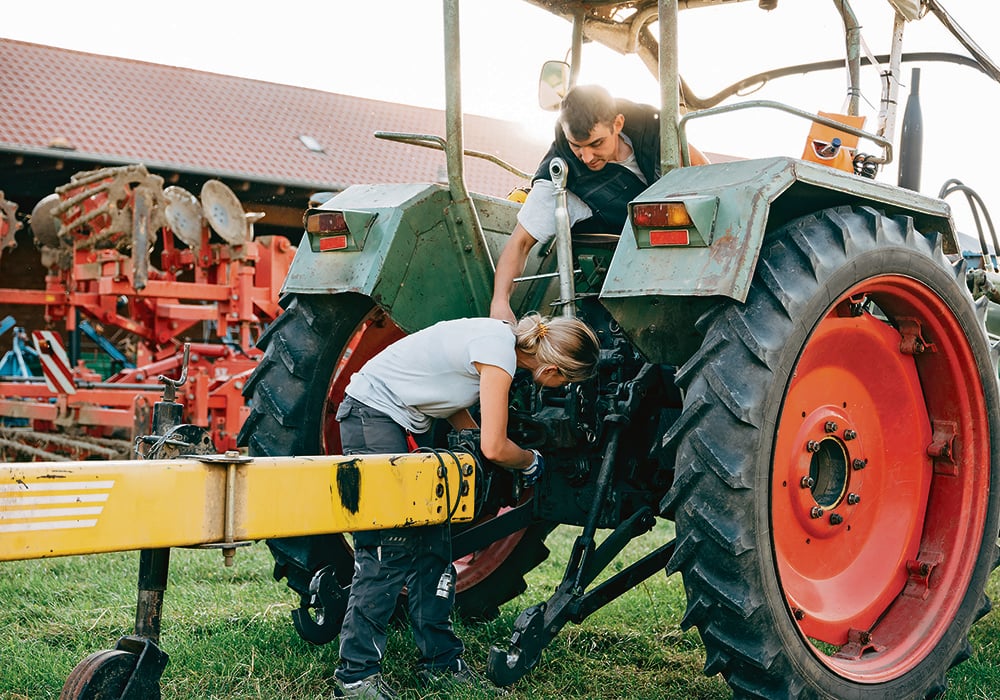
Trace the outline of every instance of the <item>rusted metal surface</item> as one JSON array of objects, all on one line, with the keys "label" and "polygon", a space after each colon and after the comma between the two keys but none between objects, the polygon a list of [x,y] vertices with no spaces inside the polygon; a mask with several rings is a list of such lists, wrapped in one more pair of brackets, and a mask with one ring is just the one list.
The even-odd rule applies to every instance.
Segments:
[{"label": "rusted metal surface", "polygon": [[[329,200],[319,208],[331,211],[353,210],[375,213],[375,218],[361,250],[316,252],[308,245],[300,245],[283,288],[285,292],[312,294],[359,293],[371,297],[407,332],[419,330],[445,318],[486,315],[492,292],[492,272],[489,257],[479,255],[461,216],[455,211],[449,190],[436,184],[400,184],[396,185],[355,185]],[[517,206],[513,203],[487,197],[472,197],[487,248],[496,256],[514,225]],[[449,280],[448,295],[441,295],[441,280]]]},{"label": "rusted metal surface", "polygon": [[128,439],[115,440],[88,436],[70,436],[21,428],[7,428],[0,430],[0,446],[7,461],[21,461],[10,457],[18,455],[28,456],[48,461],[76,460],[92,458],[109,459],[128,459],[132,452],[132,442]]},{"label": "rusted metal surface", "polygon": [[638,203],[681,200],[686,196],[717,196],[720,206],[708,247],[638,248],[632,228],[628,223],[616,249],[601,294],[601,300],[650,361],[680,364],[701,342],[693,328],[696,312],[717,295],[745,301],[766,231],[807,211],[850,203],[871,203],[886,211],[913,214],[920,229],[940,231],[944,236],[946,250],[957,250],[949,206],[942,201],[791,158],[783,157],[718,164],[674,170],[634,200]]}]

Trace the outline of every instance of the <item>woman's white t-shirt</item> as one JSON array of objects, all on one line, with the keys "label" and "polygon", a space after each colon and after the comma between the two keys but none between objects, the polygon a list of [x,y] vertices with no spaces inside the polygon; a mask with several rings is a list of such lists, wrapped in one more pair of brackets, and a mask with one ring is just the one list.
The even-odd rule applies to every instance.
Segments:
[{"label": "woman's white t-shirt", "polygon": [[376,355],[354,374],[346,390],[349,396],[392,417],[397,423],[414,433],[427,432],[433,418],[446,418],[479,401],[480,377],[474,363],[498,366],[512,376],[516,369],[515,338],[511,325],[502,321],[486,318],[464,318],[439,323],[400,339]]}]

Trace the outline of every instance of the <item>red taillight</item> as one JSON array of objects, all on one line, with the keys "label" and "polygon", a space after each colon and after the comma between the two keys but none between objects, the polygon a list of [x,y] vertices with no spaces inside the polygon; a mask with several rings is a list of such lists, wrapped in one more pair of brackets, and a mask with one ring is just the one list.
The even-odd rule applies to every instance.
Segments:
[{"label": "red taillight", "polygon": [[305,228],[308,233],[317,233],[321,234],[334,233],[347,233],[348,229],[346,221],[343,213],[335,211],[324,211],[320,212],[312,212],[308,213],[305,219]]},{"label": "red taillight", "polygon": [[654,203],[634,204],[632,210],[632,218],[634,226],[643,227],[686,228],[694,225],[692,220],[683,202],[669,202],[667,203]]},{"label": "red taillight", "polygon": [[678,230],[652,230],[649,234],[649,241],[651,246],[671,246],[680,245],[687,246],[690,242],[690,237],[687,229],[680,229]]},{"label": "red taillight", "polygon": [[331,236],[325,236],[319,239],[319,250],[323,251],[342,250],[347,248],[348,244],[348,239],[346,235],[335,235]]}]

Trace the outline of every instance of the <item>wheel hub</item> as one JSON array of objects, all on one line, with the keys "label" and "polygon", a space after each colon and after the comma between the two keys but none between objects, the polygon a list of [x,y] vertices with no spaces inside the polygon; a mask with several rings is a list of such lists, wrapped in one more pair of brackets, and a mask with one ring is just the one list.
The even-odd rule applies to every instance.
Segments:
[{"label": "wheel hub", "polygon": [[850,520],[861,502],[861,493],[864,488],[864,468],[867,464],[867,457],[856,426],[842,406],[823,405],[805,417],[796,437],[802,448],[798,458],[792,466],[790,477],[801,474],[797,481],[798,489],[791,492],[791,504],[799,526],[813,538],[826,538],[836,536],[838,527],[850,527]]},{"label": "wheel hub", "polygon": [[[869,629],[907,583],[906,561],[917,557],[932,463],[924,451],[931,437],[918,374],[912,356],[900,352],[900,335],[894,328],[870,315],[856,316],[831,314],[815,331],[798,364],[788,392],[776,448],[773,522],[781,576],[789,603],[805,635],[837,646],[846,644],[851,631]],[[900,412],[899,405],[917,408]]]}]

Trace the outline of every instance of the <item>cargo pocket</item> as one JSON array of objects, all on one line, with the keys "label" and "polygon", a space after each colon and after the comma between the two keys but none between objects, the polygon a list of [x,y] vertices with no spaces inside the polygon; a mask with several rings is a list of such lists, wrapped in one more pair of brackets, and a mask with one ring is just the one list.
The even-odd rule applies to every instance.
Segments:
[{"label": "cargo pocket", "polygon": [[336,422],[341,422],[342,420],[350,415],[353,407],[353,402],[350,398],[345,396],[345,399],[340,404],[335,415]]}]

